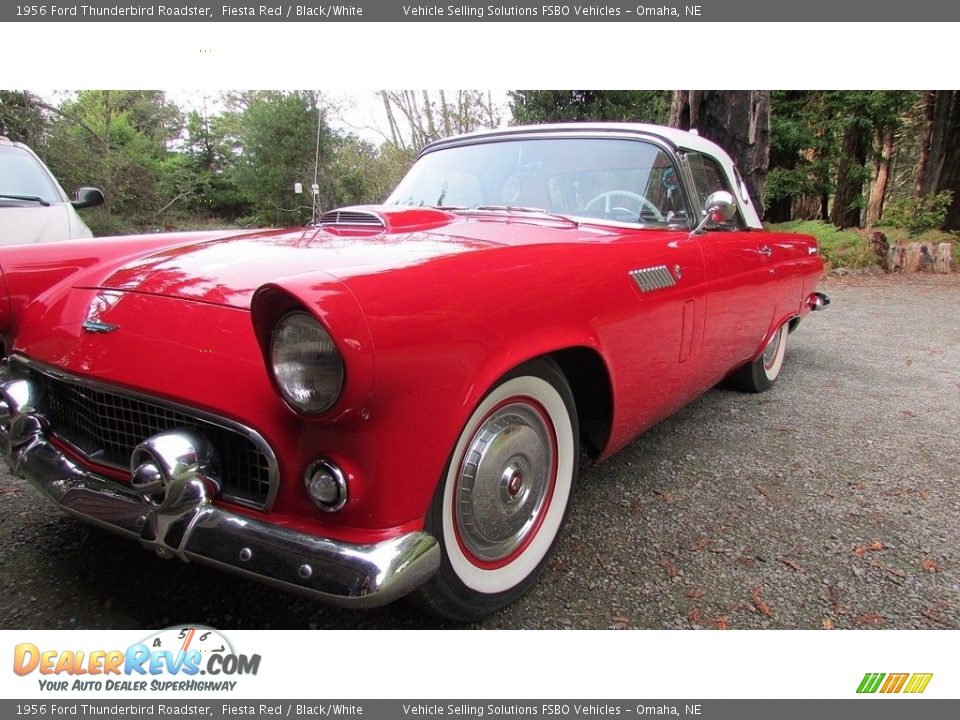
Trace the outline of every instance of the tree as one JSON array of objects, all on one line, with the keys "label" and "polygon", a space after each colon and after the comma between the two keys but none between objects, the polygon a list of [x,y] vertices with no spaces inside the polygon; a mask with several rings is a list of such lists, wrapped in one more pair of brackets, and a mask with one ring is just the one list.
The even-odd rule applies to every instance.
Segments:
[{"label": "tree", "polygon": [[827,93],[820,91],[772,91],[771,96],[771,125],[769,170],[765,187],[765,219],[771,222],[784,222],[795,218],[826,220],[828,216],[829,198],[833,185],[832,181],[835,133],[826,101]]},{"label": "tree", "polygon": [[945,229],[960,229],[960,91],[939,90],[923,92],[924,125],[920,148],[920,159],[916,178],[915,191],[918,198],[943,192],[952,192],[952,199],[948,208],[944,225]]},{"label": "tree", "polygon": [[377,93],[384,107],[388,122],[390,134],[388,139],[395,147],[404,151],[412,158],[427,143],[447,136],[469,132],[479,129],[496,127],[499,122],[499,115],[494,105],[491,92],[460,90],[449,96],[443,89],[433,95],[428,91],[403,90],[393,91],[382,90]]},{"label": "tree", "polygon": [[662,124],[668,120],[671,96],[670,91],[604,90],[516,90],[509,93],[513,124],[531,124],[570,121],[623,121]]},{"label": "tree", "polygon": [[96,233],[111,233],[151,227],[156,224],[155,212],[163,203],[157,192],[158,173],[169,152],[168,147],[179,136],[182,118],[178,107],[168,102],[161,91],[92,91],[82,91],[53,110],[55,114],[42,154],[53,172],[65,186],[95,185],[103,189],[106,200],[103,208],[88,215],[89,224]]},{"label": "tree", "polygon": [[5,136],[14,141],[22,142],[33,148],[40,147],[47,128],[47,119],[40,100],[36,95],[27,91],[16,91],[0,90],[0,134]]},{"label": "tree", "polygon": [[[295,225],[310,222],[313,210],[310,188],[317,177],[319,207],[330,207],[336,203],[334,186],[327,174],[320,171],[330,163],[334,135],[325,119],[325,106],[319,93],[308,91],[285,92],[275,91],[253,91],[231,96],[230,103],[238,128],[238,142],[241,149],[233,167],[233,179],[238,189],[250,200],[257,223],[276,225]],[[303,196],[294,194],[294,183],[301,183],[306,192]]]},{"label": "tree", "polygon": [[703,136],[717,143],[731,155],[749,189],[755,205],[762,215],[765,185],[769,166],[770,142],[770,91],[706,91],[678,90],[673,92],[669,125],[686,130],[694,128]]}]

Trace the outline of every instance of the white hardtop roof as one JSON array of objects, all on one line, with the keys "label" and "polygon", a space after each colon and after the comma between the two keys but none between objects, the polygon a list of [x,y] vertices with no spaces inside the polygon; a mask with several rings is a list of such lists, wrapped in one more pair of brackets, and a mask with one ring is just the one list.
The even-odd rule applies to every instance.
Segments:
[{"label": "white hardtop roof", "polygon": [[511,126],[502,128],[481,130],[441,139],[427,145],[425,150],[431,146],[452,143],[462,139],[502,136],[516,134],[560,132],[608,132],[649,135],[662,138],[672,145],[694,151],[726,155],[722,148],[715,143],[692,132],[655,124],[620,122],[568,122],[562,123]]}]

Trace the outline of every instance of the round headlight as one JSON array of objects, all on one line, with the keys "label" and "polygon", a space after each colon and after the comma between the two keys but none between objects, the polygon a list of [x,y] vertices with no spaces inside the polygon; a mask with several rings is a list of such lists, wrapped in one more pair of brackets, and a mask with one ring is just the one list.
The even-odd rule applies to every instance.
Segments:
[{"label": "round headlight", "polygon": [[280,320],[273,331],[270,350],[272,370],[278,386],[284,398],[296,409],[309,413],[320,413],[330,408],[340,395],[344,377],[344,368],[340,354],[327,331],[314,317],[305,312],[290,312]]}]

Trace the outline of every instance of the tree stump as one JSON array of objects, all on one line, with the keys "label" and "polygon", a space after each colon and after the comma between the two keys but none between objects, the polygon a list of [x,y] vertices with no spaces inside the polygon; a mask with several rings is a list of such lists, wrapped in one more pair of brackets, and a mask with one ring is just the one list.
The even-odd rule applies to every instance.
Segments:
[{"label": "tree stump", "polygon": [[952,266],[952,244],[947,242],[937,244],[934,255],[933,266],[933,272],[938,273],[947,274],[951,272]]},{"label": "tree stump", "polygon": [[903,245],[898,241],[888,254],[888,266],[892,270],[898,269],[903,272],[910,273],[918,272],[947,274],[951,272],[952,266],[952,243],[941,243],[937,244],[922,242],[914,242]]},{"label": "tree stump", "polygon": [[867,239],[877,258],[878,263],[883,269],[888,269],[889,242],[884,234],[879,231],[873,231],[868,234]]},{"label": "tree stump", "polygon": [[889,246],[886,262],[886,267],[889,272],[903,272],[905,261],[905,250],[903,241],[898,239],[893,245]]}]

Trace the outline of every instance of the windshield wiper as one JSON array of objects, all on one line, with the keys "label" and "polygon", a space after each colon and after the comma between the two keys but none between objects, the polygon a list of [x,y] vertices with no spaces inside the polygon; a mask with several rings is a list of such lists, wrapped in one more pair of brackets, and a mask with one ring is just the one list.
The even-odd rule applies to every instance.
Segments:
[{"label": "windshield wiper", "polygon": [[26,201],[38,203],[46,207],[50,206],[50,202],[38,196],[0,193],[0,198]]},{"label": "windshield wiper", "polygon": [[519,213],[536,214],[559,219],[573,224],[579,228],[579,222],[570,216],[551,212],[541,208],[521,206],[501,205],[481,205],[473,209],[479,211],[499,211],[513,213]]}]

